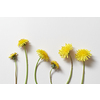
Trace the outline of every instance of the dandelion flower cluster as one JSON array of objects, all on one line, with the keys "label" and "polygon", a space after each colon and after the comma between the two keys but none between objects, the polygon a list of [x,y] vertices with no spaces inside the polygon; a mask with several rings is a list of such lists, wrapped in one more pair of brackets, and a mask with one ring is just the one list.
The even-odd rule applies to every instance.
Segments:
[{"label": "dandelion flower cluster", "polygon": [[[72,76],[73,70],[73,62],[70,51],[73,50],[72,44],[66,44],[65,42],[65,46],[61,46],[63,47],[59,50],[58,54],[59,53],[62,58],[66,58],[66,57],[68,58],[69,57],[71,61],[71,69],[70,74],[68,80],[66,84],[69,84],[70,81]],[[81,84],[85,83],[84,82],[85,65],[85,61],[89,59],[92,55],[89,50],[85,49],[79,49],[75,55],[75,57],[78,61],[82,61],[83,63],[83,71]],[[36,64],[34,75],[35,83],[38,84],[37,82],[36,71],[37,73],[37,68],[39,64],[40,59],[41,60],[50,61],[49,58],[48,54],[46,53],[47,52],[41,49],[39,49],[36,51],[39,57],[39,58]],[[19,39],[18,46],[20,47],[24,47],[26,59],[26,75],[25,84],[27,84],[28,78],[28,60],[26,47],[25,47],[26,45],[29,41],[26,39],[21,39],[20,41]],[[17,62],[16,64],[17,59],[16,58],[18,54],[16,53],[17,52],[13,53],[8,57],[14,60],[15,62],[15,82],[17,85]],[[59,65],[56,61],[52,60],[54,61],[51,61],[51,65],[50,76],[50,82],[52,85],[52,77],[51,73],[53,69],[59,69]]]},{"label": "dandelion flower cluster", "polygon": [[88,57],[89,59],[91,55],[92,57],[92,55],[89,50],[85,49],[80,49],[78,50],[77,51],[76,56],[75,56],[77,60],[81,61],[85,61],[88,60]]},{"label": "dandelion flower cluster", "polygon": [[36,51],[40,58],[45,60],[48,61],[49,59],[48,54],[43,50],[39,49]]},{"label": "dandelion flower cluster", "polygon": [[51,61],[51,64],[53,68],[59,69],[59,64],[55,61]]},{"label": "dandelion flower cluster", "polygon": [[18,46],[23,47],[25,45],[26,45],[27,42],[30,42],[26,39],[21,39],[20,41],[19,39]]},{"label": "dandelion flower cluster", "polygon": [[16,53],[12,53],[9,57],[9,58],[14,59],[15,59],[18,54],[15,52]]},{"label": "dandelion flower cluster", "polygon": [[63,58],[67,57],[68,59],[68,55],[71,49],[72,50],[73,49],[72,44],[65,44],[65,46],[62,46],[61,50],[59,50],[59,53],[62,58]]}]

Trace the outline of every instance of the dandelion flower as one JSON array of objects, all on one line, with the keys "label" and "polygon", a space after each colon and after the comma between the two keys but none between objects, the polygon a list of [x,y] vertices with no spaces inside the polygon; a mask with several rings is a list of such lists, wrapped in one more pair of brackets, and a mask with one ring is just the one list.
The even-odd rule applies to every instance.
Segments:
[{"label": "dandelion flower", "polygon": [[63,58],[67,57],[68,59],[68,56],[69,52],[73,49],[72,44],[65,44],[65,46],[62,46],[61,50],[59,50],[59,53],[62,58]]},{"label": "dandelion flower", "polygon": [[41,59],[43,59],[47,61],[49,60],[48,54],[43,50],[38,49],[37,52],[37,53]]},{"label": "dandelion flower", "polygon": [[24,47],[26,59],[26,75],[25,84],[27,84],[28,76],[28,59],[26,49],[26,45],[29,41],[26,39],[21,39],[20,41],[19,39],[18,46],[20,47]]},{"label": "dandelion flower", "polygon": [[36,64],[34,76],[35,80],[35,83],[38,84],[37,81],[36,77],[36,73],[39,61],[40,61],[40,58],[42,60],[49,61],[49,57],[48,54],[43,50],[39,49],[36,51],[39,56],[39,58]]},{"label": "dandelion flower", "polygon": [[79,49],[79,51],[78,49],[75,57],[78,61],[82,61],[83,63],[83,72],[81,84],[85,83],[84,82],[84,78],[85,68],[85,61],[89,59],[92,55],[89,50],[85,49]]},{"label": "dandelion flower", "polygon": [[73,49],[72,44],[65,44],[65,46],[62,46],[61,50],[59,50],[59,53],[62,58],[66,58],[67,56],[67,59],[69,55],[71,62],[71,69],[69,78],[66,84],[69,84],[70,81],[72,76],[73,64],[72,58],[70,54],[70,51]]},{"label": "dandelion flower", "polygon": [[59,69],[59,64],[55,61],[51,61],[52,68]]},{"label": "dandelion flower", "polygon": [[19,39],[18,46],[22,47],[28,43],[29,41],[26,39],[21,39],[20,41]]},{"label": "dandelion flower", "polygon": [[8,57],[14,60],[15,62],[15,84],[17,84],[17,62],[16,64],[17,56],[18,55],[15,51],[15,53],[13,53]]},{"label": "dandelion flower", "polygon": [[52,85],[52,80],[51,75],[52,69],[59,69],[59,64],[55,61],[51,61],[51,67],[52,67],[50,71],[50,82]]},{"label": "dandelion flower", "polygon": [[14,59],[15,59],[17,55],[16,51],[15,53],[12,53],[9,57],[9,58]]},{"label": "dandelion flower", "polygon": [[85,49],[80,49],[77,51],[76,58],[76,59],[80,61],[84,61],[88,60],[89,57],[90,59],[91,55],[91,54],[89,50]]}]

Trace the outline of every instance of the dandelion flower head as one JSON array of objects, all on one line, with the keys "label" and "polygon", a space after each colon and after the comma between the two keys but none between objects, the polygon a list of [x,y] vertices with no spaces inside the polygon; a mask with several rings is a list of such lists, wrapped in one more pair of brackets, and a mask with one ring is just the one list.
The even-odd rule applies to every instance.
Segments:
[{"label": "dandelion flower head", "polygon": [[18,54],[15,52],[16,53],[12,53],[9,57],[9,58],[14,59],[15,59]]},{"label": "dandelion flower head", "polygon": [[55,61],[51,61],[52,68],[60,69],[59,68],[59,64]]},{"label": "dandelion flower head", "polygon": [[21,39],[20,41],[19,39],[18,46],[22,47],[22,46],[26,45],[27,42],[30,42],[26,39]]},{"label": "dandelion flower head", "polygon": [[40,56],[42,60],[43,59],[47,61],[49,60],[48,54],[43,50],[39,49],[36,51],[39,56],[39,58]]},{"label": "dandelion flower head", "polygon": [[88,60],[88,57],[89,59],[92,55],[89,50],[85,49],[81,49],[77,50],[77,52],[75,58],[80,61],[84,61]]},{"label": "dandelion flower head", "polygon": [[68,55],[71,49],[72,50],[73,49],[72,44],[65,44],[65,46],[62,46],[61,50],[59,50],[59,53],[62,58],[63,58],[67,57],[68,59]]}]

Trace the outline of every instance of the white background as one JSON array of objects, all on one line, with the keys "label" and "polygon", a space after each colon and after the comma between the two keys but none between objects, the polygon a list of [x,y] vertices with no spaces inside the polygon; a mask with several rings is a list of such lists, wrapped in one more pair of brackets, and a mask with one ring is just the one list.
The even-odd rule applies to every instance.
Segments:
[{"label": "white background", "polygon": [[[0,16],[3,17],[100,17],[99,8],[100,10],[100,0],[41,0],[16,0],[1,0],[0,3]],[[72,100],[77,98],[77,100],[85,100],[91,99],[92,100],[97,99],[95,100],[100,100],[99,92],[100,88],[100,84],[95,84],[89,85],[91,84],[86,84],[86,79],[84,85],[75,84],[71,85],[61,84],[51,84],[53,85],[47,84],[41,84],[36,85],[30,84],[25,85],[21,84],[16,85],[2,84],[0,86],[0,99],[5,100],[6,100],[9,98],[11,100],[16,99],[14,100],[22,99],[26,100],[28,99],[32,100],[35,99],[39,100],[43,98],[45,100],[49,100],[54,99],[61,100],[61,99],[65,100],[67,99]],[[20,50],[21,49],[16,46],[16,48],[10,50],[6,55],[7,56],[12,52],[16,50],[19,54],[18,50]],[[95,57],[98,60],[94,60],[96,61],[96,66],[98,65],[97,63],[98,61],[99,63],[99,56],[96,56],[99,54],[96,54]],[[13,61],[12,63],[10,60],[7,62],[11,62],[12,66],[11,64],[11,67],[14,66]],[[96,47],[97,46],[97,44],[99,49],[99,45],[97,43]],[[97,76],[99,82],[99,76]],[[54,74],[53,76],[53,81],[54,79]],[[23,37],[19,37],[18,39],[21,38]],[[78,65],[80,64],[77,61]],[[7,57],[4,58],[8,59]],[[25,36],[24,34],[23,38]],[[17,40],[18,41],[17,39],[16,44],[17,44]],[[63,45],[65,44],[63,43],[62,43]],[[3,70],[6,71],[6,70],[7,69]],[[2,78],[1,82],[3,80]],[[98,48],[97,50],[99,51]],[[94,54],[96,53],[95,51]],[[24,56],[23,54],[22,57]],[[94,72],[93,69],[92,71]],[[79,79],[78,82],[79,84]],[[12,38],[11,36],[10,38]],[[91,52],[93,52],[92,50]],[[15,80],[11,80],[13,81]],[[40,79],[39,82],[40,83]],[[13,83],[15,82],[11,82]],[[23,81],[22,83],[24,83]],[[98,32],[99,34],[99,31]],[[99,36],[98,37],[99,39]],[[8,42],[7,43],[8,45]],[[78,47],[79,49],[79,46]],[[35,54],[35,51],[34,52]],[[36,55],[37,57],[37,54]],[[63,59],[62,60],[63,62]],[[19,65],[19,62],[18,63]],[[99,66],[98,67],[99,69]],[[75,68],[74,69],[75,71]],[[65,83],[65,80],[64,81]]]},{"label": "white background", "polygon": [[[34,78],[34,71],[36,63],[39,57],[38,56],[36,52],[37,49],[41,49],[45,50],[48,54],[51,60],[55,60],[59,63],[60,67],[60,70],[56,71],[53,70],[52,78],[53,84],[64,84],[67,82],[70,72],[71,67],[70,63],[70,59],[65,59],[61,58],[59,54],[58,55],[59,49],[67,43],[71,43],[72,44],[74,49],[71,51],[71,55],[73,59],[73,73],[72,78],[70,84],[80,84],[81,82],[82,74],[82,70],[83,68],[82,63],[76,60],[75,57],[76,50],[81,49],[86,49],[91,50],[92,56],[93,57],[86,62],[85,73],[85,79],[84,83],[87,84],[99,84],[100,82],[99,75],[100,77],[100,59],[99,55],[100,49],[100,44],[99,40],[100,36],[100,18],[93,18],[87,17],[89,18],[75,17],[54,17],[56,18],[50,17],[30,17],[24,18],[26,17],[19,18],[15,17],[17,18],[9,17],[11,18],[0,18],[0,41],[1,45],[0,54],[1,59],[0,74],[0,84],[13,84],[15,80],[14,79],[14,75],[15,75],[14,71],[15,69],[14,62],[8,58],[11,53],[16,52],[18,53],[18,59],[17,63],[18,67],[18,84],[24,84],[25,80],[26,67],[26,63],[24,50],[23,50],[17,46],[19,40],[23,38],[28,39],[29,41],[28,51],[29,69],[28,84],[33,84],[35,83]],[[50,84],[49,78],[49,74],[51,67],[50,63],[46,62],[41,62],[37,70],[37,80],[39,84]]]}]

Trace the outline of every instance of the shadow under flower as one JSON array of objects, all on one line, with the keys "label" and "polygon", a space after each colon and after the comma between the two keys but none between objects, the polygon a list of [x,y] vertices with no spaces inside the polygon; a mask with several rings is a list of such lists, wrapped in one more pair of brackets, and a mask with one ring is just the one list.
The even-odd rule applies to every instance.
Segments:
[{"label": "shadow under flower", "polygon": [[[72,50],[70,51],[70,56],[68,56],[68,58],[67,57],[63,60],[66,61],[68,63],[72,64],[69,67],[71,67],[72,70],[72,74],[70,74],[71,75],[70,77],[70,80],[66,84],[69,84],[72,78],[72,75],[73,75],[73,67],[71,67],[75,59],[75,53],[74,50]],[[71,58],[72,58],[72,62],[71,62]],[[71,58],[70,57],[71,56]],[[70,72],[71,73],[71,72]]]},{"label": "shadow under flower", "polygon": [[[75,59],[75,52],[76,51],[72,50],[70,52],[71,57],[74,62]],[[72,62],[71,61],[69,55],[67,59],[67,57],[63,60],[66,61],[68,63]]]},{"label": "shadow under flower", "polygon": [[53,72],[51,74],[51,81],[52,79],[53,74],[55,74],[57,72],[62,72],[62,70],[60,66],[59,65],[59,69],[53,69]]},{"label": "shadow under flower", "polygon": [[31,52],[32,48],[32,46],[29,41],[26,45],[26,48],[27,52]]},{"label": "shadow under flower", "polygon": [[46,62],[50,65],[50,59],[48,62],[44,60],[41,60],[38,64],[37,68],[41,63]]},{"label": "shadow under flower", "polygon": [[[27,53],[31,52],[32,50],[32,46],[29,41],[25,46]],[[24,50],[24,47],[20,48],[23,50]]]},{"label": "shadow under flower", "polygon": [[[93,59],[95,57],[91,56],[92,57],[85,61],[85,67],[95,67],[93,66],[95,62],[95,60]],[[83,84],[84,84],[84,81],[85,81],[85,76],[84,75]],[[86,74],[84,73],[84,74]],[[81,63],[82,63],[82,62]],[[83,64],[82,64],[83,65]]]},{"label": "shadow under flower", "polygon": [[91,58],[85,62],[86,67],[93,67],[93,66],[95,62],[94,57],[92,55]]}]

